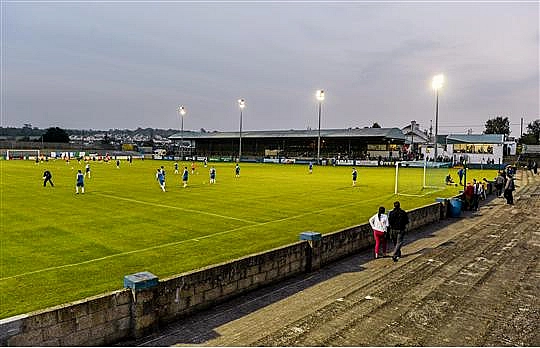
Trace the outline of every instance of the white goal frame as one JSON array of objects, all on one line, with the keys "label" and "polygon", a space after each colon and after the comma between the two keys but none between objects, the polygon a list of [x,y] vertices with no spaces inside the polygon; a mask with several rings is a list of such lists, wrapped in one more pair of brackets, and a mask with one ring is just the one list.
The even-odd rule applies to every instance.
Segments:
[{"label": "white goal frame", "polygon": [[7,150],[6,151],[6,159],[9,160],[10,158],[10,154],[15,153],[34,153],[34,154],[38,159],[41,155],[41,153],[39,149],[9,149]]},{"label": "white goal frame", "polygon": [[423,194],[411,194],[399,193],[398,187],[399,179],[398,180],[399,172],[399,168],[402,163],[412,163],[405,161],[396,161],[395,164],[396,169],[395,170],[395,181],[394,194],[397,195],[417,197],[422,197],[434,192],[439,191],[444,189],[444,186],[432,186],[426,185],[426,177],[427,165],[427,161],[423,161],[423,166],[422,185],[422,189],[431,189],[430,191]]}]

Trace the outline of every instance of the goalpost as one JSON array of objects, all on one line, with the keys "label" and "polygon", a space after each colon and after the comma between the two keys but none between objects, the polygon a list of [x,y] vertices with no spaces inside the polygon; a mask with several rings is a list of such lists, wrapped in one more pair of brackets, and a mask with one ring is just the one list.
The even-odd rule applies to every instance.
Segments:
[{"label": "goalpost", "polygon": [[35,159],[40,157],[41,154],[39,149],[10,149],[6,150],[6,160],[19,159],[24,159],[35,160]]},{"label": "goalpost", "polygon": [[449,163],[438,163],[422,161],[398,161],[395,165],[395,181],[394,194],[398,195],[420,197],[441,190],[445,189],[445,178],[448,173]]}]

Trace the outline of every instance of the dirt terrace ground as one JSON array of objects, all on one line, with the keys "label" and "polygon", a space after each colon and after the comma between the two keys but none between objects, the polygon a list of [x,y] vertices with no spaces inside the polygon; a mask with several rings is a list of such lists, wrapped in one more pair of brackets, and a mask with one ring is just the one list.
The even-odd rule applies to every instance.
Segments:
[{"label": "dirt terrace ground", "polygon": [[450,219],[423,229],[407,237],[408,244],[403,249],[405,257],[395,264],[390,258],[373,260],[371,250],[345,259],[319,271],[256,291],[170,325],[157,334],[137,341],[124,342],[123,344],[157,346],[172,345],[240,346],[438,346],[540,346],[540,272],[539,268],[540,234],[540,176],[535,177],[528,171],[519,174],[515,206],[506,205],[503,198],[495,198],[483,205],[478,213],[469,213],[459,219]]}]

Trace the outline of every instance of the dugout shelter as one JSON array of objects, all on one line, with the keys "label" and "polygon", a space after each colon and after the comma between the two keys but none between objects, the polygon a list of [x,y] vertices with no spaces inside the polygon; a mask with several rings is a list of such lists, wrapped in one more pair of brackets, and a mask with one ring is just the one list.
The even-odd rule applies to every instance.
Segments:
[{"label": "dugout shelter", "polygon": [[[349,128],[347,129],[321,129],[321,158],[331,160],[376,159],[380,157],[386,160],[400,157],[405,138],[403,132],[398,128]],[[262,161],[266,159],[281,159],[314,160],[317,156],[317,148],[318,130],[310,129],[306,130],[242,131],[242,160],[249,161]],[[184,153],[194,157],[207,157],[211,159],[234,160],[238,157],[240,132],[193,132],[189,131],[183,133],[184,145]],[[168,137],[175,142],[179,142],[183,136],[180,132]]]}]

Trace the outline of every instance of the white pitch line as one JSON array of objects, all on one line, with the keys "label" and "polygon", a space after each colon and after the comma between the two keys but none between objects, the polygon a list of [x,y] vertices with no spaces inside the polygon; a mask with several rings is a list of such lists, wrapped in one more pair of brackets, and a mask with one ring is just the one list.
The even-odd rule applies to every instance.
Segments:
[{"label": "white pitch line", "polygon": [[[115,254],[71,264],[61,265],[23,273],[11,276],[0,278],[0,281],[12,279],[34,274],[60,269],[78,266],[104,260],[151,250],[177,245],[192,241],[199,241],[202,239],[207,239],[215,236],[229,233],[255,226],[252,225],[247,225],[236,228],[190,239],[158,245],[146,248],[129,251]],[[256,223],[256,226],[261,226],[285,221],[312,214],[317,214],[322,212],[358,204],[378,200],[385,197],[394,196],[390,194],[369,200],[354,202],[348,204],[322,209],[293,216],[281,219],[268,221],[261,223]]]},{"label": "white pitch line", "polygon": [[165,208],[170,209],[180,210],[190,212],[201,214],[208,215],[221,218],[233,220],[244,222],[252,224],[256,224],[260,223],[244,219],[227,216],[203,211],[186,208],[171,206],[158,203],[154,203],[142,201],[134,199],[117,196],[101,193],[93,193],[94,195],[98,195],[116,199],[121,200],[132,202],[140,204],[153,206]]}]

